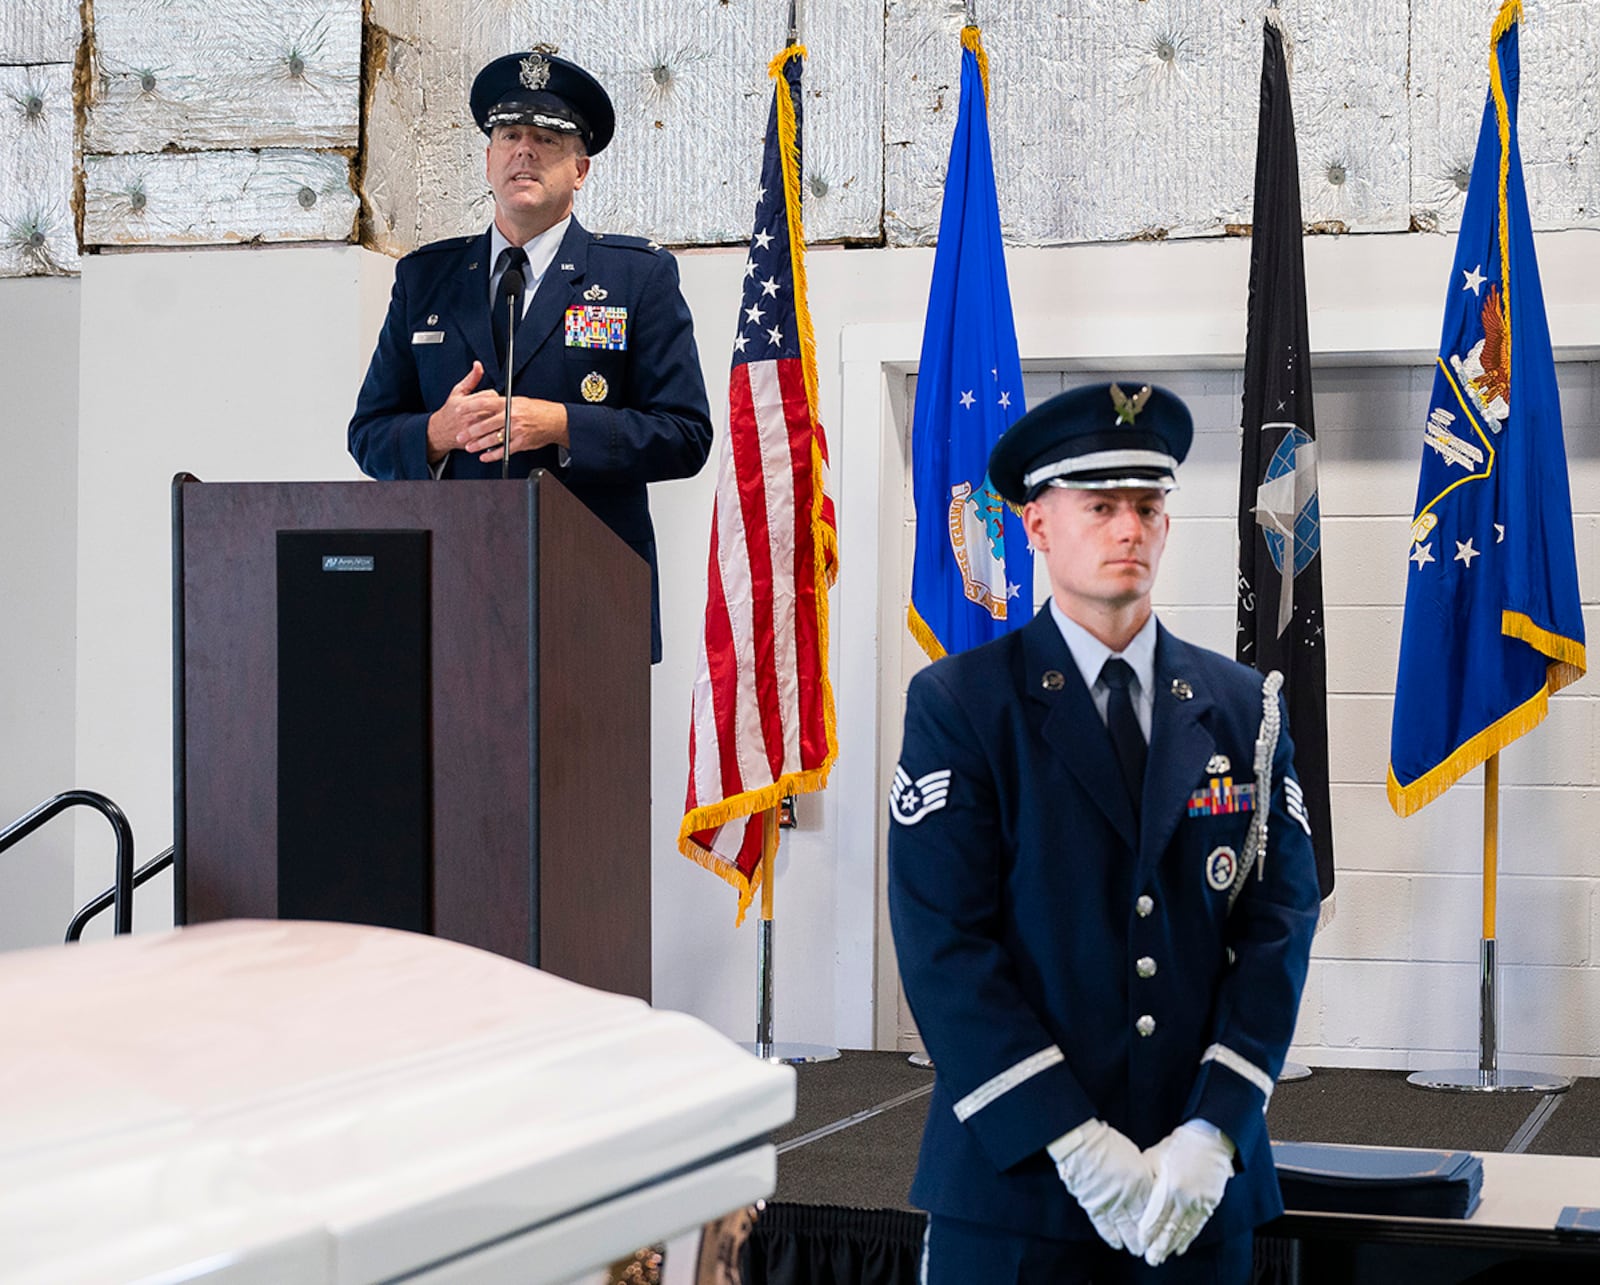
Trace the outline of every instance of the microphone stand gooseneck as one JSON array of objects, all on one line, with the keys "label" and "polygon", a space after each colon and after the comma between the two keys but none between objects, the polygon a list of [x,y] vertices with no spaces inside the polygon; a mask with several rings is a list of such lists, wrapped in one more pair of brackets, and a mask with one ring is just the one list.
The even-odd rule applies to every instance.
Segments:
[{"label": "microphone stand gooseneck", "polygon": [[505,374],[504,402],[505,409],[502,433],[502,479],[509,479],[509,438],[512,415],[512,378],[516,329],[521,317],[525,284],[523,273],[515,263],[506,269],[501,281],[500,290],[507,312],[507,327],[503,369]]}]

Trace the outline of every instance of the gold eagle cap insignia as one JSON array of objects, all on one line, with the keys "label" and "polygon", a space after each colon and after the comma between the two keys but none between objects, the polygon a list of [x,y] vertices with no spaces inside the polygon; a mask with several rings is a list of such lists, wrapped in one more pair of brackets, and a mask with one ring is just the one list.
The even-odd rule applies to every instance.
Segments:
[{"label": "gold eagle cap insignia", "polygon": [[1130,398],[1115,382],[1110,387],[1110,395],[1117,413],[1117,424],[1133,424],[1138,414],[1144,409],[1152,394],[1151,385],[1145,385]]}]

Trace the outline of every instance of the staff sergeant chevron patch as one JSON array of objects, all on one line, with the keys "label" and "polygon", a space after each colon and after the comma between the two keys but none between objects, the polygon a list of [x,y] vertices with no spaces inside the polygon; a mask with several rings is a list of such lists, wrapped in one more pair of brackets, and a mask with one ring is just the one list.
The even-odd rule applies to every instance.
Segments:
[{"label": "staff sergeant chevron patch", "polygon": [[913,782],[903,768],[897,766],[891,789],[891,813],[898,824],[915,825],[928,814],[945,806],[950,786],[951,770],[945,769],[926,774]]}]

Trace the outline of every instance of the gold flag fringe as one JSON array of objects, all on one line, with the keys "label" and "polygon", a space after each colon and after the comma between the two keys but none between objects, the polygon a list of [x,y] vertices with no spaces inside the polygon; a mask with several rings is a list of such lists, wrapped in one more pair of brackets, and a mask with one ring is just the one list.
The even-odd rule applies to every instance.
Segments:
[{"label": "gold flag fringe", "polygon": [[837,530],[824,522],[824,472],[818,416],[818,384],[814,331],[807,301],[797,121],[783,71],[790,58],[805,58],[805,45],[786,46],[769,64],[769,77],[774,80],[780,156],[803,375],[812,430],[811,457],[812,484],[811,523],[815,554],[814,581],[826,750],[822,762],[814,768],[785,774],[768,786],[745,792],[687,812],[679,828],[678,847],[682,854],[722,878],[738,892],[736,927],[740,925],[763,879],[760,863],[748,877],[735,865],[695,841],[692,835],[777,807],[785,796],[823,790],[838,753],[836,706],[829,673],[830,621],[828,590],[836,581],[838,570]]}]

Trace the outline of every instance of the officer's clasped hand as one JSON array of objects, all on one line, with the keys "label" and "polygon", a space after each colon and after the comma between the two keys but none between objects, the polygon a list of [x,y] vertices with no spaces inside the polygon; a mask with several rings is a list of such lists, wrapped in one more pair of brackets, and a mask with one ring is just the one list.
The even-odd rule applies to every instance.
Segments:
[{"label": "officer's clasped hand", "polygon": [[1048,1149],[1063,1183],[1087,1214],[1097,1233],[1114,1249],[1126,1248],[1135,1255],[1145,1252],[1139,1219],[1151,1196],[1155,1174],[1149,1158],[1125,1135],[1099,1119],[1088,1121],[1054,1143]]},{"label": "officer's clasped hand", "polygon": [[1189,1120],[1143,1154],[1154,1173],[1153,1188],[1135,1234],[1143,1246],[1143,1255],[1148,1265],[1157,1266],[1168,1257],[1185,1253],[1219,1204],[1233,1169],[1234,1144],[1218,1128],[1203,1120]]}]

